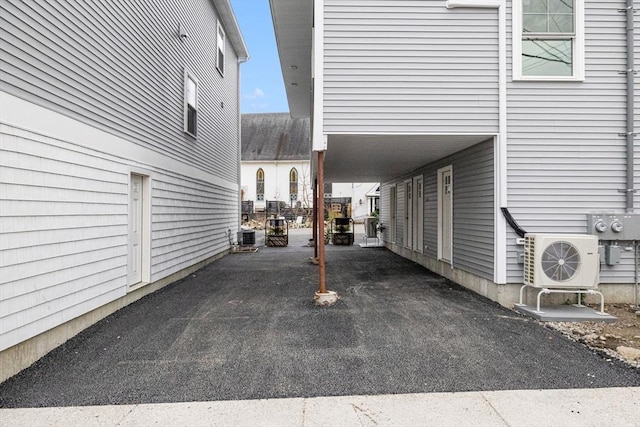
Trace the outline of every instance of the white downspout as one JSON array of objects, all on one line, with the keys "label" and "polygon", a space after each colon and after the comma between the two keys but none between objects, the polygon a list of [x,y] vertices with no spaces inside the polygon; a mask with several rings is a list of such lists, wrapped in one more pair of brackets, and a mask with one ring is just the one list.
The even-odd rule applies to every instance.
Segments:
[{"label": "white downspout", "polygon": [[498,109],[499,127],[494,147],[496,154],[494,168],[494,192],[495,196],[494,205],[494,283],[499,284],[507,284],[507,224],[501,212],[501,207],[507,207],[507,67],[507,47],[506,43],[507,29],[507,16],[505,0],[450,0],[446,4],[447,8],[498,8],[498,14]]}]

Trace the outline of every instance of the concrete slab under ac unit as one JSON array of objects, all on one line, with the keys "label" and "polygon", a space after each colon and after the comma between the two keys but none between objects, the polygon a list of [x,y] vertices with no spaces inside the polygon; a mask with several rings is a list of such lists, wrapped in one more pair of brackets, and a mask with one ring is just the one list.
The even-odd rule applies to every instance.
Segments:
[{"label": "concrete slab under ac unit", "polygon": [[370,242],[360,243],[359,245],[360,247],[365,248],[379,248],[384,247],[386,246],[382,243],[381,242],[369,241]]},{"label": "concrete slab under ac unit", "polygon": [[540,306],[540,312],[536,311],[536,306],[521,305],[517,304],[513,308],[522,314],[527,315],[541,321],[560,322],[580,322],[584,321],[605,322],[615,322],[617,318],[607,313],[601,314],[597,311],[585,306],[569,305]]}]

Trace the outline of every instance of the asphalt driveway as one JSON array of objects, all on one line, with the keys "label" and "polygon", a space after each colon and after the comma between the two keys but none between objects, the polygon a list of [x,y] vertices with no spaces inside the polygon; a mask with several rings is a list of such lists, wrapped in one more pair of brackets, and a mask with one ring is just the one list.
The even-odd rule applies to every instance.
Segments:
[{"label": "asphalt driveway", "polygon": [[504,308],[381,248],[327,247],[327,288],[338,292],[342,299],[333,307],[315,307],[311,300],[317,285],[317,267],[308,262],[313,248],[303,247],[311,231],[295,229],[288,248],[262,248],[255,253],[229,255],[207,267],[115,313],[59,347],[31,367],[0,385],[0,407],[70,406],[351,395],[531,389],[586,388],[640,386],[640,370],[607,359],[528,318]]}]

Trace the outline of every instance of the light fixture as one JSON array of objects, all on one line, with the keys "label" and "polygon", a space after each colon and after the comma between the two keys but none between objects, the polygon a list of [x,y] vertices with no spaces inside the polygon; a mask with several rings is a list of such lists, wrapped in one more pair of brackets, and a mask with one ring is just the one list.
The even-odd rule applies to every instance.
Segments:
[{"label": "light fixture", "polygon": [[292,82],[291,85],[294,86],[298,86],[298,83],[294,82]]},{"label": "light fixture", "polygon": [[290,68],[294,70],[298,69],[298,66],[296,65],[290,65]]},{"label": "light fixture", "polygon": [[181,40],[185,40],[188,38],[188,34],[185,28],[182,24],[179,24],[179,36]]}]

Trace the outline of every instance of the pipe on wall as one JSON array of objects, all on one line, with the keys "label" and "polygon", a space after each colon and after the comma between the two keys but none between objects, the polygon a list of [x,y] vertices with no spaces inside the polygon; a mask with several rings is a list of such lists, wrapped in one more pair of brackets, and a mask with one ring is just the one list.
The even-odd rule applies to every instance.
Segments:
[{"label": "pipe on wall", "polygon": [[635,43],[634,42],[634,13],[633,0],[626,0],[626,10],[627,56],[626,79],[626,136],[627,148],[626,181],[626,206],[627,212],[632,212],[634,208],[634,140],[635,135],[634,118],[634,79],[635,77],[634,64],[635,59],[634,54]]}]

